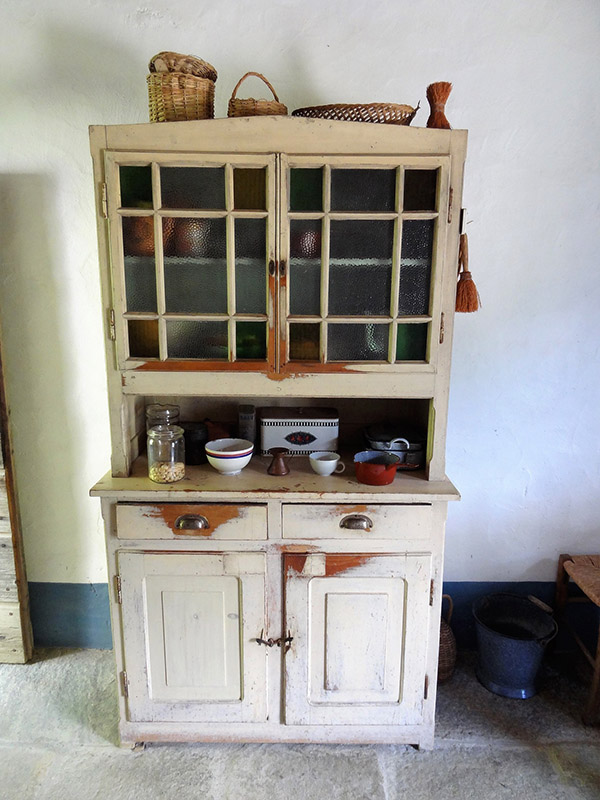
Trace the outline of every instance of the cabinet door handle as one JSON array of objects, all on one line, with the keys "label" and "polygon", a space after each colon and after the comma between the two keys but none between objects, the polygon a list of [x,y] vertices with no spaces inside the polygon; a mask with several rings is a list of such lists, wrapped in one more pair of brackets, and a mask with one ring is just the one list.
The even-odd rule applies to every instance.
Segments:
[{"label": "cabinet door handle", "polygon": [[276,267],[274,259],[270,259],[268,265],[269,276],[274,277],[276,272]]},{"label": "cabinet door handle", "polygon": [[353,514],[343,518],[340,522],[340,527],[344,529],[353,530],[359,530],[370,531],[373,526],[373,522],[368,516],[360,514]]},{"label": "cabinet door handle", "polygon": [[196,514],[185,514],[178,517],[175,522],[174,527],[175,533],[180,533],[189,535],[193,535],[197,531],[204,530],[210,528],[210,524],[207,518],[202,515]]}]

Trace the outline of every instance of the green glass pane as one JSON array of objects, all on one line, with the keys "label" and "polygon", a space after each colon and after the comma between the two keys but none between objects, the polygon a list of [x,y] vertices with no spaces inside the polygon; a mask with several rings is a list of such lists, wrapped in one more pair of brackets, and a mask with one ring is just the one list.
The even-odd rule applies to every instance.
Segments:
[{"label": "green glass pane", "polygon": [[389,326],[385,324],[329,324],[328,329],[328,341],[327,352],[329,361],[383,361],[388,359]]},{"label": "green glass pane", "polygon": [[402,324],[398,325],[397,337],[396,358],[397,361],[425,361],[427,349],[428,323],[422,324]]},{"label": "green glass pane", "polygon": [[172,208],[207,209],[220,210],[225,209],[225,175],[223,167],[162,167],[160,171],[162,208]]},{"label": "green glass pane", "polygon": [[266,168],[234,168],[234,208],[237,210],[266,210]]},{"label": "green glass pane", "polygon": [[227,322],[223,321],[213,322],[200,322],[184,320],[166,320],[168,357],[172,359],[180,358],[227,360],[228,356],[228,341]]},{"label": "green glass pane", "polygon": [[395,206],[396,171],[392,169],[333,169],[331,173],[331,211],[394,212]]},{"label": "green glass pane", "polygon": [[404,188],[403,211],[432,211],[436,210],[437,188],[437,183],[438,169],[434,170],[406,170],[404,178]]},{"label": "green glass pane", "polygon": [[238,313],[266,313],[266,294],[267,288],[266,279],[266,219],[235,219],[236,290],[236,309]]},{"label": "green glass pane", "polygon": [[152,174],[150,165],[143,166],[120,166],[119,170],[120,180],[121,207],[126,208],[152,208]]},{"label": "green glass pane", "polygon": [[290,313],[294,315],[320,315],[321,259],[321,230],[322,224],[320,220],[290,220],[290,252],[289,275]]},{"label": "green glass pane", "polygon": [[262,322],[236,322],[236,358],[241,360],[246,359],[266,359],[267,348],[266,341],[266,323]]},{"label": "green glass pane", "polygon": [[314,361],[320,361],[320,325],[308,323],[291,323],[289,327],[289,359],[293,361],[303,360]]},{"label": "green glass pane", "polygon": [[159,358],[159,352],[158,325],[158,320],[129,320],[127,324],[128,330],[129,353],[131,358]]},{"label": "green glass pane", "polygon": [[294,168],[290,170],[290,211],[308,211],[317,212],[323,210],[323,177],[321,168]]}]

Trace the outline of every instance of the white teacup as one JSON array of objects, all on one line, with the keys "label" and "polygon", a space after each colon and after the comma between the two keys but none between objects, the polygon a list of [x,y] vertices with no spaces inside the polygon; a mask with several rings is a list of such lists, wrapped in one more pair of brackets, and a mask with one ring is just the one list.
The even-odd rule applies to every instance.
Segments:
[{"label": "white teacup", "polygon": [[322,476],[327,476],[336,473],[342,473],[345,469],[345,465],[340,460],[340,455],[334,452],[328,451],[320,451],[309,454],[310,464],[314,472]]}]

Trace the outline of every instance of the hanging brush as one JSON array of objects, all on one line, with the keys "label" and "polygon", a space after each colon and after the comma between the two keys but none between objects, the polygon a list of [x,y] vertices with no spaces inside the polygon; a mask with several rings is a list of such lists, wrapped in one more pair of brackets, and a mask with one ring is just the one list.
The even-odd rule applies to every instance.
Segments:
[{"label": "hanging brush", "polygon": [[426,96],[431,108],[430,114],[426,126],[429,128],[450,129],[451,127],[445,115],[445,106],[452,88],[452,84],[448,82],[438,82],[428,85],[426,92]]},{"label": "hanging brush", "polygon": [[458,263],[458,281],[455,308],[456,312],[475,312],[480,308],[481,304],[480,297],[476,286],[468,269],[468,242],[467,233],[460,233]]}]

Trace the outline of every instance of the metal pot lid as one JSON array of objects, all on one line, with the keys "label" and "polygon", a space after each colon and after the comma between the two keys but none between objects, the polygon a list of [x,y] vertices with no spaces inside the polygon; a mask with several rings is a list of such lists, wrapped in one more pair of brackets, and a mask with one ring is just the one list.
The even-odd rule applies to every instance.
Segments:
[{"label": "metal pot lid", "polygon": [[365,429],[365,436],[369,439],[374,442],[388,443],[400,438],[408,440],[410,444],[410,449],[420,449],[424,442],[425,438],[423,434],[416,430],[413,426],[387,422],[372,424]]}]

